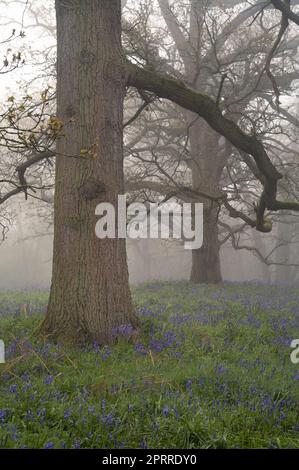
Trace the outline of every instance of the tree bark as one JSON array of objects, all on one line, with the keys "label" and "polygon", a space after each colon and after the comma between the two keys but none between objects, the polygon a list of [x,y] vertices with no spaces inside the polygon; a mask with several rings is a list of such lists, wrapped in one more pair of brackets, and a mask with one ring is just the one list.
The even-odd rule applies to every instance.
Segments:
[{"label": "tree bark", "polygon": [[[113,330],[123,325],[137,326],[137,320],[134,314],[129,286],[125,239],[97,239],[95,233],[95,206],[101,202],[110,202],[117,209],[117,197],[124,192],[122,133],[123,121],[123,104],[125,93],[126,77],[121,57],[121,0],[56,0],[57,32],[58,49],[57,54],[57,116],[64,124],[63,135],[57,141],[54,232],[53,272],[49,304],[42,331],[60,342],[79,344],[91,341],[107,344],[113,340]],[[90,155],[85,152],[92,148]]]}]

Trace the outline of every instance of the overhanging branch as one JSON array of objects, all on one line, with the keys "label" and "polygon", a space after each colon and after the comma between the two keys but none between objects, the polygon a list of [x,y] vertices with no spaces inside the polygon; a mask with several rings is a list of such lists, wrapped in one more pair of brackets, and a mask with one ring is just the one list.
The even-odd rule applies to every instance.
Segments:
[{"label": "overhanging branch", "polygon": [[299,26],[299,15],[293,12],[287,3],[281,0],[271,0],[271,2],[275,8],[281,11],[285,17]]},{"label": "overhanging branch", "polygon": [[282,177],[271,161],[262,143],[253,135],[246,134],[236,123],[225,117],[215,102],[208,96],[197,92],[189,88],[182,82],[166,76],[161,76],[153,71],[144,69],[127,61],[128,85],[136,88],[154,93],[161,98],[167,99],[190,111],[194,112],[201,117],[217,132],[224,137],[233,145],[240,150],[252,156],[254,159],[258,170],[264,179],[263,183],[264,189],[259,203],[256,210],[257,215],[256,226],[257,230],[264,232],[270,231],[269,221],[264,221],[264,214],[267,209],[272,211],[285,210],[299,211],[299,202],[277,201],[277,183]]}]

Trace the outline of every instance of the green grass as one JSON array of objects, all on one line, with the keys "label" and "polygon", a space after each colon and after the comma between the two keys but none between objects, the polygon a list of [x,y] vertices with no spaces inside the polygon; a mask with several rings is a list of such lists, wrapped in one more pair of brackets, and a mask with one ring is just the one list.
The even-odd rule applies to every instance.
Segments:
[{"label": "green grass", "polygon": [[[156,283],[134,288],[133,293],[142,324],[143,335],[139,344],[132,344],[123,337],[111,348],[99,348],[96,344],[85,351],[71,351],[37,340],[34,333],[42,318],[47,299],[47,293],[0,293],[0,338],[6,342],[8,359],[6,365],[0,365],[0,448],[7,448],[128,448],[299,448],[299,367],[290,362],[290,340],[299,337],[299,288],[256,284],[229,284],[197,287],[184,283]],[[22,306],[28,304],[29,317],[24,317]]]}]

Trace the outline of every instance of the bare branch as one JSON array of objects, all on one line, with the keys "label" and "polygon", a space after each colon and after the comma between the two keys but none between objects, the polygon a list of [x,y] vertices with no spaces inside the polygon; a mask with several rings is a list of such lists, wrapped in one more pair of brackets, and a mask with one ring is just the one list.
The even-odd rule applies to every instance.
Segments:
[{"label": "bare branch", "polygon": [[299,27],[299,15],[294,13],[291,9],[289,4],[281,0],[271,0],[271,2],[275,8],[281,11],[286,18],[287,18],[298,25]]}]

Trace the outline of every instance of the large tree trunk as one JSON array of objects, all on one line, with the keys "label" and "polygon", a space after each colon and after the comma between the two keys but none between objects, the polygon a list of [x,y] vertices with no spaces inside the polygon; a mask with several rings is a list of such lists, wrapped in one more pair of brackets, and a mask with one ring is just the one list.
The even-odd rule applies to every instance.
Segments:
[{"label": "large tree trunk", "polygon": [[[124,191],[122,134],[123,120],[123,105],[126,79],[121,59],[121,0],[56,0],[57,32],[58,49],[57,54],[57,118],[64,122],[64,136],[57,140],[55,201],[53,275],[48,310],[42,329],[56,340],[78,344],[94,341],[104,344],[112,342],[114,329],[122,325],[136,325],[129,287],[125,240],[112,239],[98,240],[95,235],[95,206],[101,202],[111,202],[117,209],[117,196]],[[91,148],[94,155],[90,157],[82,150]]]},{"label": "large tree trunk", "polygon": [[[198,120],[194,122],[194,114],[193,121],[189,117],[190,128],[189,133],[192,162],[192,186],[194,190],[205,190],[211,194],[219,192],[219,185],[221,176],[225,162],[225,157],[219,148],[219,136],[202,120]],[[218,209],[207,200],[203,200],[204,208],[203,245],[200,249],[192,251],[192,264],[190,281],[194,283],[217,283],[222,282],[220,256],[220,246],[218,238]]]}]

